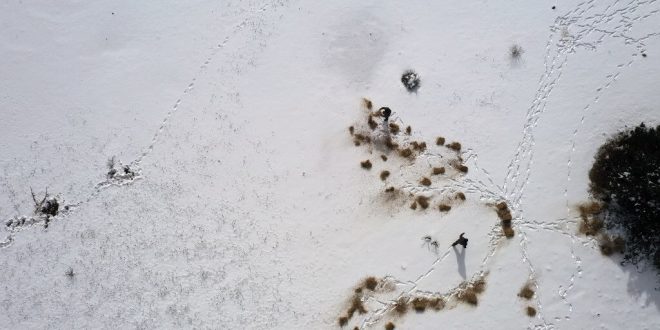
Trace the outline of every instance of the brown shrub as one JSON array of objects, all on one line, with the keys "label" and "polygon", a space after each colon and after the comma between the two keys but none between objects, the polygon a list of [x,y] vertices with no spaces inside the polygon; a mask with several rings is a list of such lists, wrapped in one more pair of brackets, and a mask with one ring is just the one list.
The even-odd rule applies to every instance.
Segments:
[{"label": "brown shrub", "polygon": [[582,219],[586,219],[590,215],[594,215],[599,214],[602,210],[602,206],[600,203],[593,201],[589,202],[580,204],[578,208],[579,208],[580,214]]},{"label": "brown shrub", "polygon": [[349,126],[349,132],[352,136],[354,133],[354,126]]},{"label": "brown shrub", "polygon": [[400,132],[400,127],[395,123],[389,123],[389,129],[391,133],[396,135],[397,134]]},{"label": "brown shrub", "polygon": [[389,193],[393,193],[395,192],[395,188],[391,186],[387,188],[386,187],[385,192]]},{"label": "brown shrub", "polygon": [[394,150],[398,148],[399,145],[392,140],[391,137],[387,136],[384,143],[386,147],[390,150]]},{"label": "brown shrub", "polygon": [[410,208],[413,210],[416,210],[417,208],[417,202],[415,201],[413,201],[411,205],[410,204]]},{"label": "brown shrub", "polygon": [[385,329],[388,330],[393,330],[395,329],[395,325],[391,322],[389,322],[385,325]]},{"label": "brown shrub", "polygon": [[471,284],[471,287],[473,291],[477,294],[479,294],[485,291],[486,286],[486,282],[485,279],[481,278]]},{"label": "brown shrub", "polygon": [[370,136],[364,135],[360,133],[355,133],[357,134],[354,134],[355,141],[366,142],[364,143],[369,143],[371,142],[371,138]]},{"label": "brown shrub", "polygon": [[358,140],[354,140],[355,147],[356,146],[360,146],[361,144]]},{"label": "brown shrub", "polygon": [[360,314],[365,314],[367,311],[364,306],[361,300],[358,296],[355,296],[352,301],[352,303],[350,307],[347,312],[347,313],[349,320],[353,316],[356,311]]},{"label": "brown shrub", "polygon": [[455,198],[457,199],[464,200],[462,201],[466,200],[466,197],[464,193],[462,192],[458,192],[457,194],[456,192]]},{"label": "brown shrub", "polygon": [[437,175],[444,174],[445,172],[445,168],[443,167],[434,167],[432,170],[432,175]]},{"label": "brown shrub", "polygon": [[348,322],[348,317],[344,316],[341,316],[338,320],[338,322],[340,326],[341,327],[345,326]]},{"label": "brown shrub", "polygon": [[407,126],[405,130],[406,134],[409,135],[411,134],[411,126]]},{"label": "brown shrub", "polygon": [[515,234],[515,231],[510,227],[504,227],[503,230],[505,237],[509,238],[513,238]]},{"label": "brown shrub", "polygon": [[536,309],[534,307],[528,306],[526,309],[526,314],[530,317],[534,317],[536,314]]},{"label": "brown shrub", "polygon": [[458,142],[453,142],[449,144],[448,143],[447,147],[455,151],[459,152],[461,149],[461,144]]},{"label": "brown shrub", "polygon": [[428,304],[430,308],[432,308],[437,311],[442,310],[445,306],[445,301],[441,298],[437,297],[439,298],[434,298],[429,300]]},{"label": "brown shrub", "polygon": [[457,164],[455,167],[457,170],[463,173],[467,173],[468,171],[468,167],[462,164]]},{"label": "brown shrub", "polygon": [[368,118],[368,124],[371,130],[375,130],[378,125],[373,119],[373,116],[370,115]]},{"label": "brown shrub", "polygon": [[508,206],[506,202],[503,201],[503,202],[498,203],[496,206],[497,209],[500,210],[508,210]]},{"label": "brown shrub", "polygon": [[364,281],[364,287],[372,291],[374,291],[376,287],[378,284],[378,280],[374,277],[367,277]]},{"label": "brown shrub", "polygon": [[476,306],[478,303],[478,299],[476,293],[470,288],[468,288],[463,291],[459,293],[457,297],[459,301],[470,304]]},{"label": "brown shrub", "polygon": [[370,160],[365,160],[360,163],[362,168],[366,169],[368,170],[372,168],[372,164],[371,164]]},{"label": "brown shrub", "polygon": [[581,233],[588,236],[594,236],[598,234],[601,230],[603,228],[604,224],[602,220],[597,218],[583,218],[580,222],[578,230]]},{"label": "brown shrub", "polygon": [[380,175],[381,180],[385,180],[389,177],[390,173],[389,171],[385,170],[381,172]]},{"label": "brown shrub", "polygon": [[372,101],[366,98],[363,98],[362,101],[363,101],[363,105],[369,110],[371,110],[373,106]]},{"label": "brown shrub", "polygon": [[526,284],[521,288],[519,294],[518,292],[518,296],[527,300],[528,300],[532,299],[535,293],[533,289],[532,290],[532,285],[529,283]]},{"label": "brown shrub", "polygon": [[420,313],[424,312],[428,304],[428,300],[425,298],[421,298],[417,297],[419,298],[414,298],[411,303],[413,308],[416,312]]},{"label": "brown shrub", "polygon": [[426,150],[427,147],[426,142],[420,142],[414,141],[409,144],[412,146],[413,150],[420,151],[422,152]]},{"label": "brown shrub", "polygon": [[432,182],[431,181],[429,178],[425,177],[424,177],[420,180],[420,184],[424,186],[430,186]]},{"label": "brown shrub", "polygon": [[429,197],[423,196],[419,195],[421,196],[417,196],[415,200],[417,204],[419,204],[422,209],[427,209],[429,205]]},{"label": "brown shrub", "polygon": [[394,306],[394,310],[397,314],[402,315],[406,313],[408,309],[407,299],[403,297],[402,297],[398,299]]},{"label": "brown shrub", "polygon": [[443,146],[445,142],[445,138],[443,137],[437,137],[436,140],[436,145]]},{"label": "brown shrub", "polygon": [[404,148],[399,151],[399,155],[402,157],[403,157],[407,158],[412,156],[412,150],[409,148]]},{"label": "brown shrub", "polygon": [[387,161],[388,159],[386,155],[381,155],[381,159],[384,161]]},{"label": "brown shrub", "polygon": [[440,204],[439,206],[439,210],[442,212],[447,212],[451,210],[451,206],[444,204]]},{"label": "brown shrub", "polygon": [[497,212],[498,217],[503,221],[510,221],[512,220],[512,216],[509,210],[507,209],[499,209]]}]

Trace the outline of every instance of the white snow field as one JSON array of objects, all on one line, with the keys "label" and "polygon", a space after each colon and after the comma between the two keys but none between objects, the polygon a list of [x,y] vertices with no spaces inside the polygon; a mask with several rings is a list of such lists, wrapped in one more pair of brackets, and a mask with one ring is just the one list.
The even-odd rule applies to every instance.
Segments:
[{"label": "white snow field", "polygon": [[[346,322],[343,329],[383,329],[389,321],[401,329],[660,329],[660,283],[653,267],[621,265],[621,256],[604,257],[594,239],[578,234],[578,205],[588,200],[588,174],[596,150],[610,136],[629,126],[660,123],[660,1],[403,1],[209,1],[73,1],[4,0],[0,6],[0,329],[337,329],[354,296],[365,306]],[[402,147],[413,141],[426,141],[429,148],[408,160],[384,148],[381,140],[355,146],[348,128],[352,124],[357,132],[384,136],[385,126],[369,129],[362,97],[393,110],[391,121],[412,129],[394,136]],[[447,305],[439,311],[395,313],[396,300],[442,297]],[[48,221],[33,215],[32,188],[38,199],[46,193],[59,200],[61,212]],[[487,285],[476,306],[456,301],[466,284],[483,277]],[[515,236],[506,239],[493,205],[503,201],[511,209]],[[400,81],[406,69],[413,69],[422,77],[420,90],[409,94]],[[111,178],[106,162],[112,157],[131,171]],[[380,281],[375,291],[353,292],[368,275]],[[438,135],[462,144],[460,153],[435,144]],[[412,195],[431,197],[429,209],[411,209]],[[463,253],[449,246],[463,231],[470,243]],[[529,301],[517,296],[526,282],[536,293]],[[469,171],[463,175],[451,166],[460,156]],[[445,174],[429,176],[432,167],[446,166]],[[510,49],[517,44],[524,52],[512,59]],[[424,175],[432,179],[429,187],[418,183]],[[438,211],[439,202],[452,206],[448,212]],[[392,173],[384,182],[378,177],[384,169]],[[23,225],[4,224],[27,216]],[[373,167],[367,171],[359,163],[368,159]],[[526,315],[528,305],[536,310],[534,317]],[[438,248],[423,240],[428,235]],[[454,196],[464,192],[465,202]]]}]

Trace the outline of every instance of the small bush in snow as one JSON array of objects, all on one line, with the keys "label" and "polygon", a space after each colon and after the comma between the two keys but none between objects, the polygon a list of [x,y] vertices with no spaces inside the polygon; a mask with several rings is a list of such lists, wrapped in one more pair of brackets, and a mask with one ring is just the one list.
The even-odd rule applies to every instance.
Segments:
[{"label": "small bush in snow", "polygon": [[408,91],[409,92],[415,92],[419,89],[420,85],[420,78],[418,74],[414,71],[412,70],[408,70],[404,72],[404,73],[401,77],[401,81],[404,86]]},{"label": "small bush in snow", "polygon": [[534,317],[536,314],[536,309],[534,307],[528,306],[526,309],[526,314],[530,317]]},{"label": "small bush in snow", "polygon": [[519,60],[522,55],[524,52],[523,48],[520,46],[516,44],[515,44],[510,47],[509,52],[511,59],[515,60]]}]

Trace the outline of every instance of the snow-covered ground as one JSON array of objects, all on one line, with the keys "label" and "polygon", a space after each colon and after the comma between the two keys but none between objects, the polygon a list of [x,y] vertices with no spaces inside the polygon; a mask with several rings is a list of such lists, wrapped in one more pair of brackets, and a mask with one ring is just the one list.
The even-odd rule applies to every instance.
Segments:
[{"label": "snow-covered ground", "polygon": [[[660,1],[391,1],[113,1],[6,1],[0,3],[0,219],[4,222],[34,212],[30,188],[40,197],[47,191],[61,202],[62,212],[45,227],[43,222],[0,228],[0,329],[144,328],[337,329],[357,285],[368,275],[382,280],[379,290],[362,295],[367,312],[352,317],[345,326],[380,329],[389,321],[404,329],[660,329],[660,291],[655,270],[619,265],[620,257],[602,257],[594,240],[577,234],[577,204],[588,200],[588,173],[596,149],[611,135],[627,126],[660,123]],[[347,127],[369,132],[362,97],[393,110],[392,121],[412,128],[410,136],[400,132],[396,141],[426,141],[429,147],[413,161],[400,158],[375,144],[354,145]],[[476,306],[450,303],[444,310],[398,316],[390,310],[397,297],[450,296],[461,283],[485,275],[487,285]],[[493,204],[504,200],[512,210],[515,237],[504,239]],[[136,173],[134,177],[107,178],[106,161],[113,157]],[[421,76],[421,89],[408,93],[399,78],[409,68]],[[411,194],[433,197],[429,210],[410,210]],[[447,166],[446,174],[433,176],[430,188],[417,183],[433,166]],[[462,257],[449,246],[464,231],[470,243]],[[434,143],[439,135],[463,145],[460,154]],[[528,301],[516,296],[525,283],[532,282],[537,295]],[[449,166],[460,155],[469,171],[463,175]],[[401,190],[395,199],[383,192],[389,185]],[[524,49],[519,59],[509,55],[514,44]],[[439,202],[451,204],[450,212],[437,211]],[[421,239],[427,235],[438,242],[438,249]],[[527,305],[537,309],[534,318],[524,314]],[[384,183],[378,176],[383,169],[392,173]],[[360,162],[369,159],[374,167],[362,170]],[[465,202],[452,196],[460,191],[467,195]]]}]

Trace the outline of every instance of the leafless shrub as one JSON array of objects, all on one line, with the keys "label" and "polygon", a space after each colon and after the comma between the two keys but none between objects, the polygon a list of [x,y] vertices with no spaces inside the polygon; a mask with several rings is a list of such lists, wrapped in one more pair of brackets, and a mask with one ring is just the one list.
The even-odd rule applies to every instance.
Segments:
[{"label": "leafless shrub", "polygon": [[526,314],[530,317],[534,317],[536,314],[537,313],[535,308],[530,306],[529,305],[526,309]]},{"label": "leafless shrub", "polygon": [[505,237],[510,238],[514,237],[515,233],[515,232],[512,227],[508,226],[507,227],[503,227],[503,232],[505,236]]},{"label": "leafless shrub", "polygon": [[443,137],[437,137],[436,140],[436,145],[443,146],[445,142],[445,138]]},{"label": "leafless shrub", "polygon": [[411,126],[407,126],[405,130],[405,132],[408,136],[409,135],[411,134],[411,130],[412,130]]},{"label": "leafless shrub", "polygon": [[439,210],[442,212],[447,212],[451,210],[451,206],[450,206],[446,204],[440,204],[439,206]]},{"label": "leafless shrub", "polygon": [[430,186],[432,184],[431,180],[427,177],[423,177],[420,181],[420,184],[424,186]]},{"label": "leafless shrub", "polygon": [[353,135],[355,131],[354,126],[349,126],[348,130],[349,130],[350,135]]},{"label": "leafless shrub", "polygon": [[519,60],[522,55],[524,52],[524,51],[521,46],[515,44],[511,46],[509,50],[509,54],[512,60]]},{"label": "leafless shrub", "polygon": [[428,303],[428,299],[421,297],[416,297],[418,298],[414,298],[411,302],[411,304],[413,308],[416,312],[420,313],[424,312],[427,307]]},{"label": "leafless shrub", "polygon": [[394,311],[399,315],[405,315],[408,310],[408,303],[406,298],[404,297],[400,297],[394,305]]},{"label": "leafless shrub", "polygon": [[389,127],[390,133],[397,135],[400,131],[400,126],[395,123],[389,123]]},{"label": "leafless shrub", "polygon": [[464,193],[462,192],[458,192],[457,194],[456,192],[455,198],[465,201],[463,200],[466,200],[466,197]]},{"label": "leafless shrub", "polygon": [[432,175],[437,175],[444,174],[445,172],[445,168],[443,167],[434,167],[432,170]]},{"label": "leafless shrub", "polygon": [[388,159],[389,158],[385,155],[381,155],[381,159],[384,161],[387,161]]},{"label": "leafless shrub", "polygon": [[532,299],[535,293],[535,292],[532,288],[532,284],[530,283],[526,283],[520,290],[520,291],[518,294],[518,296],[527,300],[528,300]]},{"label": "leafless shrub", "polygon": [[370,160],[365,160],[360,163],[362,168],[366,169],[368,170],[372,168],[372,164],[371,164]]},{"label": "leafless shrub", "polygon": [[447,145],[448,148],[458,152],[461,150],[461,144],[458,142],[453,142]]},{"label": "leafless shrub", "polygon": [[363,98],[362,101],[363,101],[363,105],[369,110],[371,110],[373,106],[372,101],[366,98]]},{"label": "leafless shrub", "polygon": [[374,277],[368,277],[364,280],[363,287],[364,287],[372,291],[374,291],[376,288],[378,284],[378,280]]},{"label": "leafless shrub", "polygon": [[401,157],[408,158],[412,156],[412,150],[409,148],[404,148],[399,151],[399,154]]},{"label": "leafless shrub", "polygon": [[370,115],[368,118],[368,124],[371,130],[375,130],[377,128],[378,124],[373,120],[373,116]]},{"label": "leafless shrub", "polygon": [[415,201],[419,204],[422,209],[427,209],[429,205],[429,199],[431,198],[424,196],[420,195],[416,197]]},{"label": "leafless shrub", "polygon": [[395,326],[393,322],[389,322],[385,325],[385,329],[388,330],[394,330],[395,328]]},{"label": "leafless shrub", "polygon": [[348,322],[349,318],[345,316],[341,316],[338,320],[338,323],[340,327],[344,327]]},{"label": "leafless shrub", "polygon": [[385,181],[390,175],[390,172],[386,170],[383,170],[380,174],[380,176],[381,180]]}]

